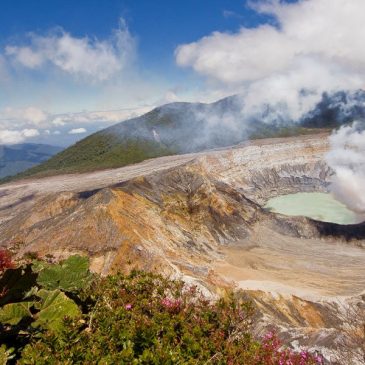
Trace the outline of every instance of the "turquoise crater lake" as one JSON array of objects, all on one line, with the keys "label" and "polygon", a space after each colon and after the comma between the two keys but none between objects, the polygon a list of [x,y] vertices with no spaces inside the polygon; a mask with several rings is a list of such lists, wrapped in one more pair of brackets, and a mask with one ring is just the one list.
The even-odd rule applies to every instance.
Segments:
[{"label": "turquoise crater lake", "polygon": [[279,213],[290,216],[305,216],[316,220],[341,224],[353,224],[358,222],[358,218],[355,212],[348,209],[345,205],[338,201],[330,194],[324,193],[314,192],[312,193],[299,193],[279,196],[271,199],[266,203],[265,208],[273,212]]}]

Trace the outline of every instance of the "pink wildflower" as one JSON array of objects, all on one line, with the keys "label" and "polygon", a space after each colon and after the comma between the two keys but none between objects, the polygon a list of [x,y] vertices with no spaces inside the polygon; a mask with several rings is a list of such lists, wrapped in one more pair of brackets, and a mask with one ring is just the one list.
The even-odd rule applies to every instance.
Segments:
[{"label": "pink wildflower", "polygon": [[132,308],[132,304],[129,303],[125,305],[125,309],[127,310],[131,310]]},{"label": "pink wildflower", "polygon": [[179,312],[182,302],[180,299],[173,299],[165,298],[161,300],[162,307],[163,306],[170,311],[174,312],[175,311]]}]

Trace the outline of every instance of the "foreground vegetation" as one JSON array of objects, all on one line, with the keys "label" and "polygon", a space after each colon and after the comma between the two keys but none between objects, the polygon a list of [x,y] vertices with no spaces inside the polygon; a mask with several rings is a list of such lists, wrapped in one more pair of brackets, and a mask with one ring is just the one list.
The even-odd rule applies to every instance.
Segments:
[{"label": "foreground vegetation", "polygon": [[73,256],[57,265],[37,260],[29,261],[18,267],[14,266],[6,252],[0,251],[0,344],[0,364],[12,363],[23,364],[192,364],[300,365],[322,364],[322,359],[307,352],[295,353],[283,347],[274,333],[269,333],[259,341],[255,340],[249,332],[253,310],[251,303],[241,300],[233,294],[214,302],[208,300],[194,287],[150,273],[133,272],[129,275],[116,274],[102,279],[89,273],[87,257]]}]

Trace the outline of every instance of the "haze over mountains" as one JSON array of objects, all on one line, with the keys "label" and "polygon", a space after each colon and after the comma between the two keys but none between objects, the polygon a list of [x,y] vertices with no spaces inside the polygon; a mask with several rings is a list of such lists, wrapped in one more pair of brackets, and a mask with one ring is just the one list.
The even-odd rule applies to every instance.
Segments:
[{"label": "haze over mountains", "polygon": [[49,145],[41,144],[24,143],[26,144],[8,145],[0,145],[0,178],[8,176],[14,175],[49,159],[49,158],[62,150],[63,148]]},{"label": "haze over mountains", "polygon": [[[63,151],[42,164],[34,167],[17,177],[39,176],[90,171],[98,169],[119,167],[160,156],[194,152],[234,145],[249,139],[285,136],[312,133],[317,129],[334,128],[361,119],[365,117],[365,91],[359,90],[354,92],[345,91],[330,93],[324,93],[319,101],[313,107],[306,111],[298,119],[293,119],[293,114],[288,105],[284,103],[277,105],[263,105],[259,108],[247,110],[243,97],[237,95],[228,97],[211,104],[195,103],[171,103],[157,108],[139,117],[124,121],[89,136]],[[302,97],[304,102],[309,93],[303,93]]]}]

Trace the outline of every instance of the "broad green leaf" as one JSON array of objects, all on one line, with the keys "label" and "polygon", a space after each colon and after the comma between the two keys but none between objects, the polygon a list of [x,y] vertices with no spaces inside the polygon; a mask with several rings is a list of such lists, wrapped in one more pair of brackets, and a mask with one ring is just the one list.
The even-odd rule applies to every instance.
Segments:
[{"label": "broad green leaf", "polygon": [[24,295],[36,284],[36,277],[37,275],[33,273],[30,265],[26,265],[15,269],[7,269],[0,279],[0,292],[5,292],[5,295],[0,297],[0,306],[4,305],[8,303],[21,301],[24,299]]},{"label": "broad green leaf", "polygon": [[67,297],[64,293],[57,289],[52,291],[42,289],[38,291],[37,296],[42,300],[35,306],[40,311],[34,316],[36,320],[32,325],[32,326],[36,327],[40,326],[44,328],[48,328],[57,331],[62,330],[63,320],[66,316],[71,318],[75,318],[81,315],[80,310],[74,301]]},{"label": "broad green leaf", "polygon": [[52,265],[46,262],[47,261],[37,260],[33,260],[32,265],[32,271],[36,273],[38,273],[43,270],[51,266]]},{"label": "broad green leaf", "polygon": [[59,264],[55,264],[39,272],[38,276],[37,281],[38,284],[46,289],[50,289],[51,290],[60,288],[60,283],[62,279],[63,273],[61,266]]},{"label": "broad green leaf", "polygon": [[90,280],[89,263],[89,258],[76,255],[70,257],[60,264],[50,265],[39,272],[37,283],[46,289],[52,290],[59,289],[70,292],[78,291],[86,286]]},{"label": "broad green leaf", "polygon": [[14,303],[8,304],[4,306],[0,309],[0,322],[12,325],[16,325],[25,317],[31,317],[32,315],[30,311],[31,306],[32,308],[33,302],[17,302],[19,303]]}]

